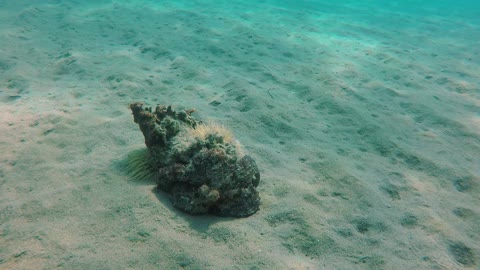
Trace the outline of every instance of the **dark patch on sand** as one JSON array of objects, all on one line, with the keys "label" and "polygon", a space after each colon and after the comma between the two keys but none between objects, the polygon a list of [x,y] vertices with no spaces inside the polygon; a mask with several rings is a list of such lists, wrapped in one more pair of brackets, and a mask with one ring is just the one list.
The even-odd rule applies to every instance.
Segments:
[{"label": "dark patch on sand", "polygon": [[358,217],[360,218],[355,218],[352,222],[352,223],[360,234],[365,234],[369,232],[376,232],[376,233],[385,231],[387,228],[385,224],[383,222],[379,221],[374,221],[366,217]]},{"label": "dark patch on sand", "polygon": [[472,209],[460,207],[456,207],[458,208],[454,208],[452,212],[454,215],[463,219],[470,219],[475,217],[475,213]]},{"label": "dark patch on sand", "polygon": [[472,249],[468,247],[464,244],[460,242],[453,242],[448,244],[448,249],[451,255],[454,257],[457,262],[465,266],[474,266],[476,263],[475,257]]},{"label": "dark patch on sand", "polygon": [[400,221],[400,224],[405,227],[415,227],[418,223],[418,218],[414,215],[410,213],[405,213],[407,214],[404,214]]},{"label": "dark patch on sand", "polygon": [[459,177],[453,180],[453,184],[457,190],[457,191],[462,192],[467,192],[474,188],[475,183],[472,176],[466,176],[464,177]]},{"label": "dark patch on sand", "polygon": [[384,192],[393,200],[397,200],[401,199],[399,191],[399,189],[397,186],[390,184],[385,184],[385,185],[380,187],[380,189]]}]

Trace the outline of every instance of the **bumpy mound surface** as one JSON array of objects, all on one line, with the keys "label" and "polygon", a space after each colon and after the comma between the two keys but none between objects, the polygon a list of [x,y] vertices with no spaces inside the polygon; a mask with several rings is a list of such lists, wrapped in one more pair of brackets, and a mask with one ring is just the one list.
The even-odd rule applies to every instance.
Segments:
[{"label": "bumpy mound surface", "polygon": [[[172,200],[175,207],[190,214],[204,214],[209,213],[222,216],[245,217],[253,214],[259,210],[260,198],[256,189],[260,180],[260,173],[254,160],[249,156],[241,156],[239,152],[239,145],[231,140],[231,133],[223,133],[221,128],[207,128],[191,116],[194,110],[174,111],[171,106],[157,106],[154,111],[149,107],[144,108],[142,103],[134,103],[129,106],[133,113],[134,120],[139,126],[145,138],[145,142],[150,152],[148,157],[153,165],[158,188],[172,195]],[[191,131],[202,126],[201,136],[196,136],[200,133]]]}]

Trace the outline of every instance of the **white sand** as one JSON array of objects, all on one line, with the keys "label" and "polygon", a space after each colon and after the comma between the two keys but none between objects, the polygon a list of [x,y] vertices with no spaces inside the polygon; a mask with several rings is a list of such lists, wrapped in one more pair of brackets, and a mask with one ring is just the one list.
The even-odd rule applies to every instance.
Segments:
[{"label": "white sand", "polygon": [[[480,267],[480,238],[480,26],[471,19],[462,19],[456,11],[450,17],[436,15],[437,9],[421,15],[379,9],[368,2],[343,6],[309,4],[302,7],[266,1],[250,5],[237,1],[184,1],[154,6],[154,1],[136,1],[136,5],[117,1],[0,1],[0,269],[459,269]],[[172,207],[166,195],[155,192],[153,183],[137,183],[130,181],[119,166],[130,151],[144,147],[143,138],[127,107],[133,101],[197,109],[200,119],[219,122],[231,129],[260,167],[262,176],[259,188],[263,206],[256,215],[243,219],[187,216]]]}]

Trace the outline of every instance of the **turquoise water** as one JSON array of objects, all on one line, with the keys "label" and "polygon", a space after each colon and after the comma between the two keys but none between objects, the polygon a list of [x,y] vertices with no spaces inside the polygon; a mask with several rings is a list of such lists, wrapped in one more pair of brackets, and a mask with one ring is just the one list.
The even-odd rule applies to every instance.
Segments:
[{"label": "turquoise water", "polygon": [[[335,1],[206,1],[0,1],[0,241],[0,269],[478,269],[480,262],[480,57],[480,1],[351,0]],[[131,181],[121,165],[130,154],[146,146],[127,106],[134,101],[196,109],[195,118],[221,124],[232,132],[246,153],[255,159],[262,175],[258,189],[261,200],[260,212],[241,219],[186,215],[173,207],[167,194],[156,191],[155,183]]]}]

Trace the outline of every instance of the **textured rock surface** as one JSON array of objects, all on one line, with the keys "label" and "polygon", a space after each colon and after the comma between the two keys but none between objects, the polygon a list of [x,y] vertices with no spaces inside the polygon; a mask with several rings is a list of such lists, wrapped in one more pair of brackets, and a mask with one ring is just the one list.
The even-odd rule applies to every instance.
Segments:
[{"label": "textured rock surface", "polygon": [[256,189],[260,180],[260,173],[254,160],[249,156],[240,156],[237,145],[220,132],[213,130],[197,137],[193,131],[201,123],[192,117],[193,110],[175,112],[171,106],[157,106],[154,111],[149,107],[144,108],[142,103],[134,103],[130,105],[135,121],[139,126],[145,138],[145,143],[149,149],[158,188],[172,195],[172,199],[174,206],[188,213],[195,214],[204,214],[209,213],[222,216],[245,217],[253,214],[259,209],[260,199]]}]

